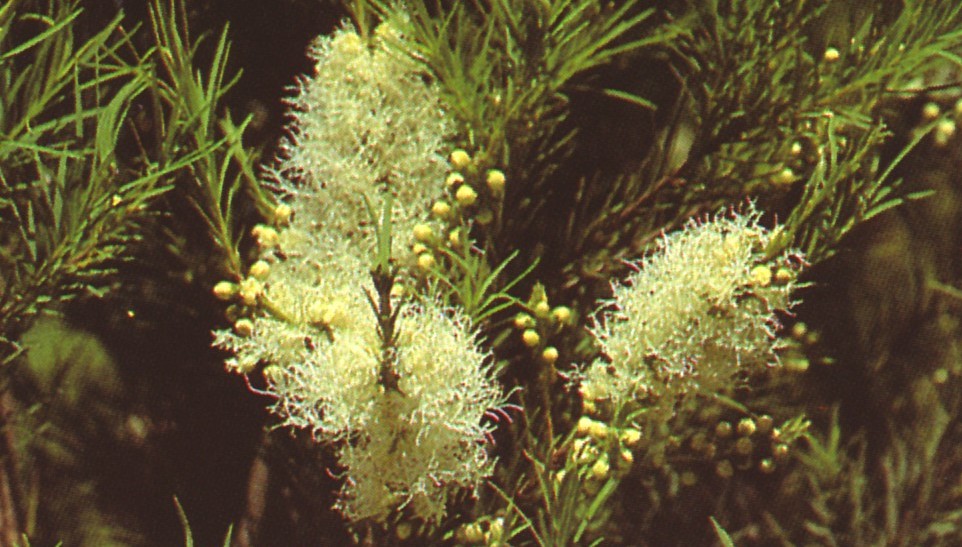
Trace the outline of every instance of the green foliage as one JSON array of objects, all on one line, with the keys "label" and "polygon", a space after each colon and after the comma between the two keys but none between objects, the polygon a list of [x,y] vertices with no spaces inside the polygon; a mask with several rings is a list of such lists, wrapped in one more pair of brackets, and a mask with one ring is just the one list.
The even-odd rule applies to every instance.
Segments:
[{"label": "green foliage", "polygon": [[[222,257],[221,274],[241,278],[243,267],[239,249],[241,234],[237,233],[239,221],[235,217],[240,206],[237,199],[238,192],[245,191],[262,217],[270,218],[273,211],[273,199],[262,187],[255,172],[258,160],[256,154],[244,147],[242,139],[250,118],[238,125],[233,122],[228,112],[220,112],[223,97],[240,77],[239,73],[228,79],[226,69],[230,50],[226,27],[219,33],[210,66],[205,72],[195,69],[196,56],[203,39],[192,41],[188,29],[184,4],[178,3],[170,10],[161,3],[151,5],[152,30],[156,44],[151,57],[156,63],[152,92],[155,124],[154,144],[145,154],[162,162],[180,156],[189,151],[199,152],[187,167],[180,193],[201,220],[214,247]],[[173,252],[182,255],[187,251],[174,245]]]},{"label": "green foliage", "polygon": [[[10,493],[3,505],[3,541],[21,532],[49,539],[53,533],[70,541],[103,545],[141,541],[128,516],[122,525],[107,515],[117,509],[99,499],[107,487],[95,480],[105,472],[91,461],[106,461],[140,441],[123,436],[129,427],[145,427],[140,416],[130,423],[117,423],[127,399],[120,395],[118,371],[99,353],[85,351],[70,330],[51,330],[48,320],[31,326],[42,313],[61,314],[67,302],[80,297],[103,297],[118,281],[118,272],[129,268],[137,252],[158,242],[151,240],[158,216],[157,206],[175,186],[173,181],[189,172],[204,174],[202,198],[214,194],[226,204],[207,217],[211,239],[233,252],[236,238],[227,228],[237,180],[225,185],[228,162],[240,165],[247,181],[253,180],[254,156],[240,144],[243,128],[215,118],[224,91],[223,70],[228,44],[222,35],[210,80],[194,79],[193,50],[179,35],[187,29],[155,4],[154,33],[158,46],[140,51],[145,31],[122,24],[123,15],[93,22],[77,2],[44,3],[25,1],[5,3],[0,10],[0,272],[0,377],[4,413],[13,413],[4,427],[3,460],[9,464],[0,474],[0,480]],[[68,514],[76,518],[75,526],[65,525]],[[153,120],[141,107],[153,106]],[[217,130],[226,135],[218,139],[210,135]]]},{"label": "green foliage", "polygon": [[[512,0],[456,2],[437,16],[423,3],[403,3],[373,2],[386,20],[411,40],[406,53],[425,64],[442,87],[445,102],[462,125],[463,142],[479,151],[479,164],[507,166],[509,188],[503,224],[487,237],[505,243],[540,232],[544,223],[555,214],[546,207],[559,192],[565,192],[552,180],[561,160],[570,153],[575,131],[565,125],[572,92],[587,89],[647,108],[651,103],[626,91],[586,86],[593,73],[620,56],[646,51],[671,40],[676,32],[656,26],[652,21],[654,12],[635,0],[602,6],[592,1],[564,2],[528,2]],[[597,188],[598,195],[604,195],[605,189]]]},{"label": "green foliage", "polygon": [[0,328],[5,344],[2,355],[7,358],[13,340],[42,308],[87,290],[98,290],[111,263],[137,235],[133,227],[148,202],[167,189],[160,177],[170,166],[156,166],[138,173],[127,172],[114,150],[129,106],[147,87],[148,74],[140,66],[123,60],[117,52],[130,41],[116,19],[106,24],[101,32],[79,43],[71,23],[80,13],[75,4],[61,3],[38,12],[20,8],[16,3],[6,3],[0,12],[0,113],[0,131],[4,136],[0,144],[0,234],[0,259],[3,275],[0,285]]},{"label": "green foliage", "polygon": [[[128,247],[140,238],[140,223],[156,198],[171,188],[168,176],[202,159],[209,165],[212,150],[224,142],[195,142],[191,147],[177,141],[177,151],[151,158],[144,152],[139,166],[117,150],[119,137],[130,138],[128,109],[146,93],[158,100],[160,82],[152,76],[150,53],[130,59],[120,52],[133,46],[130,35],[120,26],[120,16],[106,24],[102,30],[77,46],[71,22],[81,13],[73,4],[61,4],[44,12],[17,11],[14,3],[7,3],[0,14],[0,30],[6,45],[0,59],[0,75],[4,80],[2,102],[4,140],[0,144],[0,205],[3,209],[3,237],[0,258],[4,273],[0,289],[0,331],[8,348],[41,309],[84,292],[99,294],[117,262],[129,258]],[[239,145],[238,132],[233,129],[232,156],[246,157]],[[173,112],[171,122],[195,115],[196,110]],[[41,32],[29,35],[29,23],[40,22]],[[210,82],[208,93],[217,93],[219,82]],[[10,42],[25,32],[28,37],[21,43]],[[164,133],[172,144],[177,135],[174,131]],[[173,59],[169,52],[161,58]]]},{"label": "green foliage", "polygon": [[515,253],[493,268],[489,265],[483,253],[475,248],[469,248],[466,252],[462,252],[463,246],[455,250],[441,248],[440,251],[453,265],[446,271],[439,268],[436,273],[442,284],[441,291],[452,302],[461,306],[467,315],[473,322],[482,323],[492,318],[497,314],[521,303],[509,292],[533,270],[534,263],[512,280],[506,281],[502,280],[502,274],[510,262],[517,257]]},{"label": "green foliage", "polygon": [[723,547],[735,547],[735,544],[728,533],[712,516],[710,519],[713,527]]},{"label": "green foliage", "polygon": [[[485,151],[494,161],[510,165],[529,156],[523,150],[540,142],[548,141],[563,117],[566,89],[574,77],[606,64],[619,54],[644,48],[669,39],[669,35],[656,34],[639,37],[631,34],[654,13],[652,9],[643,10],[639,1],[622,2],[618,8],[601,8],[594,2],[547,2],[533,3],[508,0],[456,3],[439,18],[424,3],[402,3],[372,2],[388,20],[412,41],[412,49],[406,52],[427,65],[446,91],[446,102],[465,125],[470,144]],[[531,181],[528,188],[533,194],[540,189]],[[561,142],[570,138],[554,136]]]},{"label": "green foliage", "polygon": [[[194,547],[194,542],[188,519],[179,500],[175,496],[174,501],[179,519],[184,530],[185,538],[185,547]],[[231,544],[231,539],[233,528],[232,526],[228,528],[224,541],[223,547],[229,547]]]},{"label": "green foliage", "polygon": [[908,2],[893,21],[885,21],[881,13],[871,14],[841,43],[820,45],[810,39],[816,25],[822,25],[827,2],[768,3],[743,0],[721,6],[716,2],[699,3],[688,21],[683,18],[675,48],[681,62],[678,68],[691,109],[694,134],[686,160],[672,175],[691,182],[684,187],[684,202],[724,199],[746,193],[772,198],[804,179],[804,195],[786,225],[787,238],[782,249],[793,243],[803,249],[812,263],[827,258],[850,228],[905,200],[898,192],[898,182],[889,179],[893,169],[924,135],[925,130],[896,157],[882,160],[883,145],[891,137],[879,106],[894,93],[919,91],[911,87],[916,78],[947,60],[958,65],[954,52],[962,41],[959,25],[959,7],[949,2],[932,5]]},{"label": "green foliage", "polygon": [[[122,399],[114,363],[61,326],[33,319],[80,295],[103,295],[137,251],[162,249],[225,301],[232,328],[217,329],[215,345],[232,353],[226,367],[270,393],[278,420],[321,439],[344,473],[318,499],[341,489],[337,507],[369,542],[426,541],[552,546],[628,542],[825,544],[955,544],[962,538],[962,489],[951,478],[961,473],[958,322],[924,323],[911,353],[874,340],[879,331],[856,324],[859,350],[837,360],[793,314],[794,273],[805,266],[832,264],[861,225],[899,215],[933,194],[902,166],[922,150],[951,143],[962,110],[893,116],[929,99],[944,107],[960,95],[962,7],[951,1],[852,6],[820,0],[692,0],[662,9],[642,0],[349,1],[357,29],[342,28],[311,47],[316,73],[297,82],[288,137],[263,182],[259,154],[243,143],[252,118],[236,123],[224,105],[241,73],[230,74],[228,28],[195,40],[188,31],[186,4],[152,3],[146,28],[126,28],[119,16],[82,36],[80,2],[42,4],[25,0],[0,6],[0,355],[2,388],[17,387],[16,447],[1,450],[87,470],[77,447],[123,429],[108,412]],[[959,316],[955,268],[909,267],[921,279],[914,308],[927,318]],[[93,481],[75,480],[73,502],[37,507],[48,492],[0,467],[0,485],[24,483],[21,526],[32,539],[44,513],[70,512],[98,494]],[[122,541],[92,502],[84,514],[103,527],[95,542]],[[761,211],[748,222],[718,223],[748,199]],[[494,496],[463,496],[488,476]],[[183,509],[174,499],[188,547],[194,536]],[[518,421],[503,393],[525,406]]]}]

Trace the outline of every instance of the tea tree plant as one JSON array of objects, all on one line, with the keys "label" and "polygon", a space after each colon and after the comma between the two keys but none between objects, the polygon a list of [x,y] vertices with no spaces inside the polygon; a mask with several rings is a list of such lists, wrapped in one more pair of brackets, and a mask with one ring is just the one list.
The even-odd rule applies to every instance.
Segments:
[{"label": "tea tree plant", "polygon": [[[8,367],[24,362],[25,333],[37,315],[122,280],[133,250],[155,249],[205,291],[224,307],[212,343],[271,416],[232,542],[267,541],[267,526],[301,528],[289,537],[315,543],[311,523],[339,521],[358,543],[479,545],[864,543],[949,544],[959,541],[958,490],[939,481],[957,470],[958,298],[956,261],[888,270],[913,274],[905,291],[860,284],[882,310],[917,310],[912,352],[872,338],[897,332],[853,324],[862,314],[822,295],[844,283],[824,273],[854,261],[867,269],[895,252],[886,243],[855,252],[861,233],[889,234],[914,223],[952,231],[954,183],[916,175],[954,169],[962,16],[954,1],[857,6],[820,0],[647,2],[476,0],[470,2],[354,0],[342,4],[350,18],[309,46],[310,72],[291,81],[286,135],[271,158],[244,143],[252,118],[237,121],[225,107],[234,82],[228,29],[207,40],[191,38],[187,10],[153,3],[143,30],[111,20],[89,39],[78,39],[79,4],[44,9],[27,2],[0,7],[0,208],[2,279],[0,287],[0,358]],[[15,467],[2,467],[0,530],[34,535],[34,513]],[[958,250],[948,235],[919,253],[920,262]],[[278,468],[317,480],[286,486]],[[838,317],[819,317],[820,304]]]}]

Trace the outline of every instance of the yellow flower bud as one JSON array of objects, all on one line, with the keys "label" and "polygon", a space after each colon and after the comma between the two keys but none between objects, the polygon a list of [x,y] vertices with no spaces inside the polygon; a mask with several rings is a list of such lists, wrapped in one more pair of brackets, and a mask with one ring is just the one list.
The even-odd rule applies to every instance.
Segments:
[{"label": "yellow flower bud", "polygon": [[945,367],[940,368],[933,372],[932,377],[932,382],[937,385],[943,385],[948,381],[949,377],[949,372]]},{"label": "yellow flower bud", "polygon": [[445,183],[448,188],[453,188],[461,184],[465,181],[463,175],[457,172],[451,172],[446,178]]},{"label": "yellow flower bud", "polygon": [[503,172],[497,169],[493,169],[488,171],[486,179],[486,183],[490,191],[496,196],[500,196],[503,194],[506,182],[505,176]]},{"label": "yellow flower bud", "polygon": [[825,51],[823,55],[823,59],[827,62],[831,63],[836,61],[840,58],[840,54],[839,50],[833,47],[828,47]]},{"label": "yellow flower bud", "polygon": [[589,400],[582,400],[582,413],[589,415],[596,415],[597,407],[593,401]]},{"label": "yellow flower bud", "polygon": [[254,327],[253,323],[250,319],[245,318],[237,320],[234,325],[234,330],[239,336],[246,337],[250,336],[253,332]]},{"label": "yellow flower bud", "polygon": [[779,187],[785,187],[791,185],[796,180],[796,176],[794,172],[791,168],[786,167],[780,171],[771,178],[772,183]]},{"label": "yellow flower bud", "polygon": [[450,232],[448,236],[448,239],[451,245],[458,248],[461,244],[461,232],[460,228],[456,228]]},{"label": "yellow flower bud", "polygon": [[232,282],[226,281],[220,281],[214,286],[213,291],[216,298],[223,301],[227,301],[233,298],[238,293],[238,286]]},{"label": "yellow flower bud", "polygon": [[601,481],[607,479],[610,473],[610,466],[606,458],[602,457],[597,460],[591,469],[591,476],[596,480]]},{"label": "yellow flower bud", "polygon": [[475,190],[469,185],[465,184],[460,186],[456,192],[456,198],[459,204],[464,207],[470,206],[476,202],[478,196]]},{"label": "yellow flower bud", "polygon": [[586,416],[581,416],[579,420],[576,425],[576,431],[577,435],[582,436],[588,436],[591,426],[594,421],[590,417]]},{"label": "yellow flower bud", "polygon": [[554,479],[556,484],[561,485],[564,481],[566,474],[566,470],[562,469],[554,473]]},{"label": "yellow flower bud", "polygon": [[471,162],[471,159],[469,155],[465,150],[461,149],[455,149],[450,155],[450,163],[457,169],[463,169],[469,166]]},{"label": "yellow flower bud", "polygon": [[490,521],[487,534],[485,538],[486,545],[502,545],[501,541],[504,531],[503,518],[499,517]]},{"label": "yellow flower bud", "polygon": [[551,312],[549,304],[545,301],[540,301],[534,305],[534,309],[535,315],[540,318],[547,318]]},{"label": "yellow flower bud", "polygon": [[417,255],[419,255],[427,251],[428,251],[428,247],[421,243],[415,243],[411,248],[413,253]]},{"label": "yellow flower bud", "polygon": [[522,339],[525,345],[529,347],[536,347],[541,342],[540,336],[535,330],[531,329],[526,329],[522,334]]},{"label": "yellow flower bud", "polygon": [[418,241],[424,243],[430,242],[434,237],[434,233],[432,227],[427,224],[421,223],[414,226],[413,231],[414,238]]},{"label": "yellow flower bud", "polygon": [[250,276],[256,278],[254,279],[262,280],[266,279],[269,274],[270,270],[270,266],[267,262],[262,260],[258,260],[250,267],[249,274]]},{"label": "yellow flower bud", "polygon": [[438,201],[433,204],[432,209],[432,213],[437,217],[442,219],[447,218],[451,211],[451,206],[446,202],[442,201]]},{"label": "yellow flower bud", "polygon": [[311,322],[322,324],[320,325],[332,326],[337,319],[337,313],[335,309],[319,302],[315,302],[309,309],[309,315]]},{"label": "yellow flower bud", "polygon": [[639,444],[642,436],[640,431],[638,429],[630,428],[622,430],[622,431],[619,437],[622,443],[626,446],[630,447],[634,447]]},{"label": "yellow flower bud", "polygon": [[790,282],[794,277],[792,272],[787,268],[779,268],[775,273],[774,278],[774,282],[779,285],[784,285]]},{"label": "yellow flower bud", "polygon": [[941,147],[947,145],[956,132],[956,125],[954,121],[950,120],[942,120],[937,124],[934,135],[935,144]]},{"label": "yellow flower bud", "polygon": [[732,432],[732,427],[730,423],[726,421],[722,421],[717,424],[715,428],[715,435],[718,437],[723,439],[731,436]]},{"label": "yellow flower bud", "polygon": [[225,311],[225,316],[228,321],[233,322],[245,315],[242,312],[242,307],[236,304],[230,304]]},{"label": "yellow flower bud", "polygon": [[770,285],[773,277],[770,267],[763,265],[759,265],[751,270],[751,278],[753,286],[766,287]]},{"label": "yellow flower bud", "polygon": [[588,439],[576,439],[572,444],[572,453],[576,462],[580,464],[584,464],[593,459],[597,455],[597,451],[590,443]]},{"label": "yellow flower bud", "polygon": [[552,310],[551,314],[555,321],[561,324],[568,324],[571,318],[571,311],[569,307],[563,306],[558,306]]},{"label": "yellow flower bud", "polygon": [[238,294],[245,305],[252,306],[257,303],[257,299],[263,291],[263,287],[259,280],[252,277],[249,277],[240,282]]},{"label": "yellow flower bud", "polygon": [[588,435],[595,439],[600,441],[605,439],[608,435],[608,426],[604,422],[593,420],[589,423],[588,430]]},{"label": "yellow flower bud", "polygon": [[559,357],[559,353],[556,347],[550,346],[543,350],[542,355],[542,359],[545,363],[549,365],[553,365],[557,361]]},{"label": "yellow flower bud", "polygon": [[252,234],[260,247],[266,249],[271,248],[277,245],[279,241],[279,236],[276,230],[270,226],[262,225],[257,225],[252,230]]},{"label": "yellow flower bud", "polygon": [[468,543],[481,543],[484,539],[484,532],[479,523],[471,523],[464,526],[463,531],[464,540]]},{"label": "yellow flower bud", "polygon": [[228,365],[229,369],[236,373],[244,375],[252,373],[256,369],[257,365],[257,360],[243,359],[245,360],[240,360]]},{"label": "yellow flower bud", "polygon": [[405,286],[398,282],[395,282],[392,286],[390,292],[390,296],[393,298],[399,298],[403,296],[405,292]]},{"label": "yellow flower bud", "polygon": [[434,257],[431,253],[424,253],[419,256],[417,261],[419,267],[424,270],[427,271],[431,270],[436,265],[436,261]]},{"label": "yellow flower bud", "polygon": [[281,203],[276,206],[273,212],[273,220],[275,224],[279,226],[286,225],[290,220],[293,212],[290,206],[284,203]]},{"label": "yellow flower bud", "polygon": [[535,320],[529,315],[525,313],[520,313],[515,316],[514,321],[514,326],[519,329],[529,329],[535,326]]},{"label": "yellow flower bud", "polygon": [[923,118],[927,120],[933,120],[938,117],[941,112],[941,110],[938,104],[934,102],[928,102],[923,106],[922,113]]}]

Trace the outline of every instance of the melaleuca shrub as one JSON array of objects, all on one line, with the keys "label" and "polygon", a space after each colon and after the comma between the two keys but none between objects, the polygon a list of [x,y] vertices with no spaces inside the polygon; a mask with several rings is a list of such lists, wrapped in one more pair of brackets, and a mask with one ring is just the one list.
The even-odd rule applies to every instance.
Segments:
[{"label": "melaleuca shrub", "polygon": [[[393,511],[405,508],[417,517],[437,522],[443,515],[451,491],[476,488],[494,467],[485,448],[491,425],[484,422],[485,412],[506,402],[489,364],[490,356],[480,348],[468,319],[430,295],[390,295],[392,309],[398,309],[392,340],[386,342],[374,303],[385,296],[376,289],[369,266],[376,238],[368,209],[381,212],[390,193],[393,210],[394,251],[395,257],[442,190],[447,165],[442,151],[449,128],[437,93],[415,63],[389,47],[376,35],[369,44],[349,29],[318,40],[311,51],[317,62],[314,76],[300,81],[293,104],[291,135],[280,163],[272,172],[286,201],[274,227],[260,225],[253,231],[262,254],[243,281],[219,283],[214,292],[222,299],[234,301],[235,327],[215,332],[215,345],[231,352],[226,368],[245,375],[262,368],[275,413],[285,426],[309,431],[318,441],[333,444],[343,469],[344,484],[337,507],[351,520],[384,520]],[[385,363],[389,363],[398,384],[389,386],[383,377]]]},{"label": "melaleuca shrub", "polygon": [[750,372],[779,364],[777,331],[779,310],[789,310],[798,261],[784,256],[770,259],[765,256],[774,234],[757,223],[757,213],[744,214],[728,213],[700,222],[692,221],[683,229],[662,237],[656,251],[637,265],[637,271],[613,287],[614,297],[600,314],[593,332],[601,347],[602,356],[586,370],[580,390],[586,402],[620,410],[630,403],[639,403],[670,418],[677,403],[689,395],[729,394]]}]

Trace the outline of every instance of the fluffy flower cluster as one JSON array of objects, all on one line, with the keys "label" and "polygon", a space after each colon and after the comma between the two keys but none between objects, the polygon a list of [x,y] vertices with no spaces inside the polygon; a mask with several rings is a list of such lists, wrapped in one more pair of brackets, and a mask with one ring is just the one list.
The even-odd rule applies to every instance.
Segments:
[{"label": "fluffy flower cluster", "polygon": [[452,129],[442,109],[436,87],[424,84],[424,74],[414,62],[380,40],[368,45],[352,29],[341,29],[331,37],[320,37],[309,51],[316,62],[314,77],[301,79],[291,100],[291,137],[283,148],[283,157],[275,174],[282,185],[293,194],[317,194],[320,199],[307,199],[299,203],[298,212],[350,236],[357,245],[372,245],[366,199],[376,202],[386,191],[394,195],[396,233],[409,233],[414,222],[438,195],[437,182],[443,179],[448,165],[440,152]]},{"label": "fluffy flower cluster", "polygon": [[[404,232],[440,193],[446,165],[440,151],[448,130],[436,90],[425,83],[417,67],[376,40],[370,46],[352,31],[342,30],[315,43],[316,75],[301,82],[294,104],[293,136],[279,168],[274,173],[287,193],[294,216],[285,215],[286,227],[269,238],[259,236],[263,264],[239,285],[238,294],[251,313],[243,327],[215,332],[215,344],[234,353],[227,368],[246,374],[263,364],[269,392],[277,398],[273,408],[287,426],[309,430],[320,440],[335,443],[346,475],[339,507],[350,519],[385,519],[391,511],[405,506],[422,519],[435,520],[442,518],[450,491],[475,487],[492,470],[484,442],[492,426],[482,424],[485,412],[504,404],[504,397],[466,319],[429,298],[404,304],[397,319],[394,366],[399,377],[397,391],[381,385],[382,342],[367,294],[375,293],[368,268],[373,237],[367,222],[365,198],[377,209],[388,191],[395,196],[395,233]],[[227,286],[222,297],[234,295]]]},{"label": "fluffy flower cluster", "polygon": [[777,326],[776,311],[788,309],[796,269],[786,257],[766,261],[765,253],[773,234],[757,224],[757,214],[737,215],[733,213],[700,223],[692,222],[684,229],[663,237],[657,251],[637,266],[639,270],[614,288],[614,298],[595,331],[605,357],[587,370],[581,389],[586,401],[610,401],[618,408],[628,401],[644,398],[669,403],[689,393],[723,393],[729,390],[745,372],[779,362],[774,331]]}]

